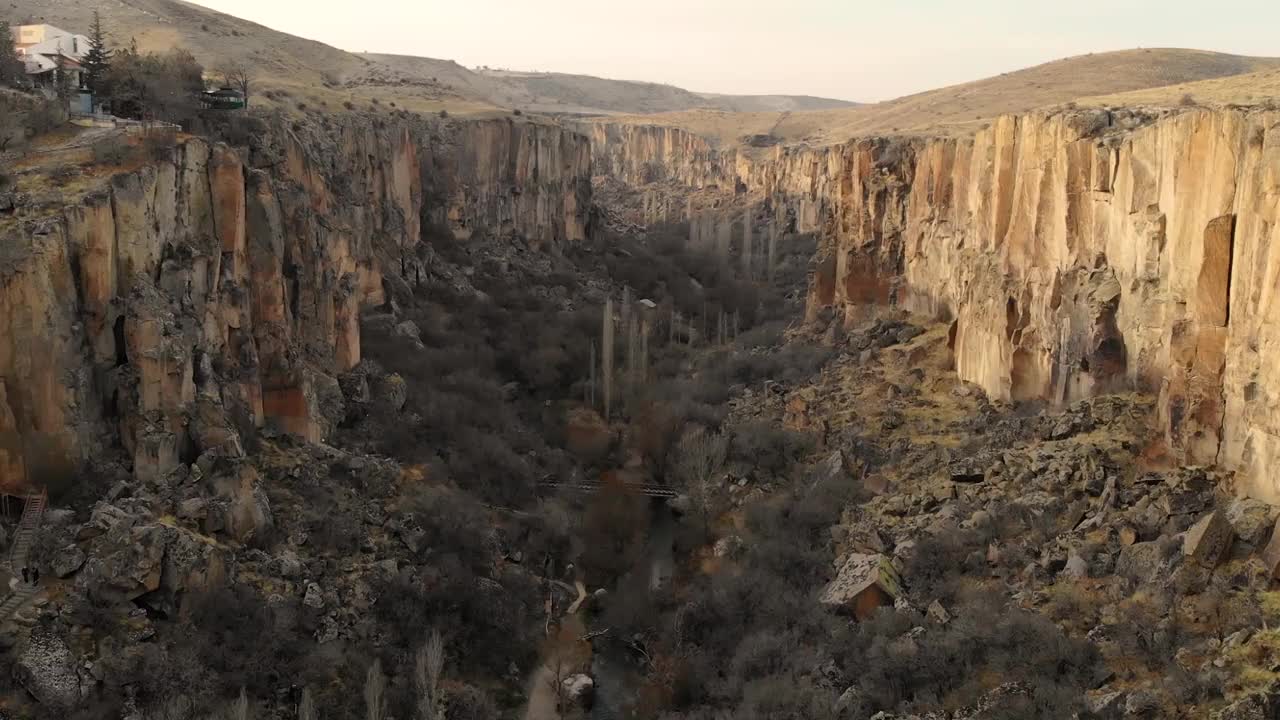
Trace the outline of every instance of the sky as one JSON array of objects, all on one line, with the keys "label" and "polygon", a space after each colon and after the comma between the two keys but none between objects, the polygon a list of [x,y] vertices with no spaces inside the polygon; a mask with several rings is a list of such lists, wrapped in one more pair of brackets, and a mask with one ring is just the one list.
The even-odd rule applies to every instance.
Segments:
[{"label": "sky", "polygon": [[804,94],[858,101],[876,101],[985,77],[1068,56],[1137,47],[1185,47],[1253,55],[1280,56],[1280,2],[1270,0],[1074,0],[800,0],[643,0],[340,0],[194,0],[198,4],[347,50],[415,55],[454,60],[466,66],[580,73],[610,78],[668,83],[694,91],[739,94]]}]

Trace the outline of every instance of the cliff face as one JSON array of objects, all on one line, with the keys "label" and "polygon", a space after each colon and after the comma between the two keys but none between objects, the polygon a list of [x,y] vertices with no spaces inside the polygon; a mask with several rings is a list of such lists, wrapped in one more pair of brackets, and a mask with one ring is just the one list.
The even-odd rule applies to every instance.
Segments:
[{"label": "cliff face", "polygon": [[718,153],[685,139],[673,143],[671,129],[597,129],[596,137],[616,138],[624,144],[596,152],[596,166],[625,173],[632,182],[652,179],[651,165],[670,167],[671,176],[693,185],[733,183],[746,202],[758,203],[797,232],[821,227],[824,239],[809,289],[811,317],[827,306],[843,312],[860,302],[889,300],[923,313],[951,316],[956,370],[996,398],[1041,398],[1060,404],[1109,390],[1134,388],[1158,396],[1159,416],[1168,449],[1181,462],[1220,464],[1238,470],[1248,492],[1273,502],[1280,501],[1280,482],[1273,479],[1280,454],[1280,417],[1272,410],[1280,390],[1280,369],[1272,359],[1280,311],[1271,300],[1280,270],[1280,229],[1280,115],[1260,112],[1196,109],[1162,116],[1088,111],[1004,117],[971,139],[863,140],[828,149],[776,149],[761,157],[733,151]]},{"label": "cliff face", "polygon": [[499,121],[422,126],[351,118],[317,128],[272,126],[251,153],[192,139],[180,143],[168,157],[110,177],[78,203],[62,210],[0,220],[0,478],[5,492],[18,492],[24,483],[74,465],[102,447],[121,444],[132,458],[135,477],[151,480],[203,453],[239,457],[242,432],[268,424],[311,441],[322,440],[341,416],[343,397],[336,378],[361,362],[359,314],[409,289],[421,271],[430,225],[464,239],[479,231],[546,244],[584,239],[590,196],[587,138],[556,128]]}]

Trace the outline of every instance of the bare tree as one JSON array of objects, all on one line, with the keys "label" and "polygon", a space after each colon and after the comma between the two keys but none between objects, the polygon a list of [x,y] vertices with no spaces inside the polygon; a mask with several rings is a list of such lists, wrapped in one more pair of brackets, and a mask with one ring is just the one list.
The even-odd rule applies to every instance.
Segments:
[{"label": "bare tree", "polygon": [[225,86],[237,90],[242,94],[246,109],[249,105],[250,91],[255,79],[253,73],[243,61],[237,60],[232,60],[219,67],[219,72],[222,76]]},{"label": "bare tree", "polygon": [[250,706],[246,691],[242,688],[238,697],[228,706],[223,715],[228,720],[247,720],[251,717]]},{"label": "bare tree", "polygon": [[385,709],[385,701],[386,679],[379,659],[375,659],[367,673],[364,694],[366,709],[366,720],[383,720]]},{"label": "bare tree", "polygon": [[719,433],[709,433],[700,427],[682,437],[678,447],[678,470],[693,500],[703,514],[704,531],[709,524],[711,498],[711,483],[715,474],[723,465],[727,456],[728,444],[726,436]]},{"label": "bare tree", "polygon": [[776,218],[770,221],[768,231],[768,240],[767,263],[768,280],[772,284],[775,277],[776,253],[778,226]]},{"label": "bare tree", "polygon": [[445,657],[445,645],[439,631],[433,631],[427,642],[416,652],[414,681],[418,696],[418,720],[442,720],[444,714],[440,689]]},{"label": "bare tree", "polygon": [[610,297],[603,308],[601,349],[602,355],[602,371],[604,416],[605,422],[609,422],[611,414],[614,350],[614,335],[613,302]]},{"label": "bare tree", "polygon": [[301,694],[297,712],[297,720],[318,720],[318,715],[312,693],[309,687],[304,687]]}]

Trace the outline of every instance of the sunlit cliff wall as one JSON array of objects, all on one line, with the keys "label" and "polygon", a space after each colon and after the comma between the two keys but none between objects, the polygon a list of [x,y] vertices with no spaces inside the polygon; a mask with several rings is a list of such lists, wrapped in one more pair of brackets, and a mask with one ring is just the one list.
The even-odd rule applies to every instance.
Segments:
[{"label": "sunlit cliff wall", "polygon": [[1259,111],[1192,109],[1177,112],[1075,111],[1003,117],[971,138],[862,139],[831,148],[778,148],[761,152],[719,151],[678,129],[602,126],[594,130],[596,165],[639,185],[663,173],[694,186],[733,186],[744,201],[759,203],[770,217],[787,218],[795,232],[818,227],[824,237],[809,290],[809,315],[816,318],[826,307],[843,314],[858,303],[887,300],[928,315],[952,317],[956,370],[995,397],[1066,402],[1107,390],[1136,389],[1158,395],[1161,427],[1169,450],[1180,460],[1236,468],[1250,493],[1280,502],[1280,411],[1280,363],[1274,350],[1280,335],[1280,310],[1273,301],[1280,275],[1280,114]]},{"label": "sunlit cliff wall", "polygon": [[590,206],[589,143],[585,137],[556,127],[501,120],[421,125],[355,116],[308,128],[272,122],[250,151],[194,139],[183,140],[167,157],[146,160],[134,169],[117,171],[67,207],[30,209],[0,219],[0,491],[19,492],[26,482],[80,464],[101,448],[120,444],[132,458],[135,477],[151,480],[205,452],[240,456],[243,433],[268,424],[311,441],[323,440],[341,416],[342,395],[337,378],[361,361],[360,314],[411,288],[424,273],[422,247],[436,231],[467,239],[478,233],[545,246],[584,239]]}]

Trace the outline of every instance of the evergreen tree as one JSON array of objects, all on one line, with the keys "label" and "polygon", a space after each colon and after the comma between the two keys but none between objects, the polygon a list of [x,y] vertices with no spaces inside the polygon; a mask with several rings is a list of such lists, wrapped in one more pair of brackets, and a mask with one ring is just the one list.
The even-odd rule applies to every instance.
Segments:
[{"label": "evergreen tree", "polygon": [[0,86],[9,86],[16,87],[25,84],[26,76],[24,65],[22,61],[18,56],[11,40],[11,24],[5,20],[0,20]]},{"label": "evergreen tree", "polygon": [[112,53],[106,46],[106,38],[101,23],[100,13],[95,10],[93,27],[91,32],[89,48],[84,57],[82,64],[84,71],[86,87],[94,94],[107,95],[106,81],[110,68]]}]

